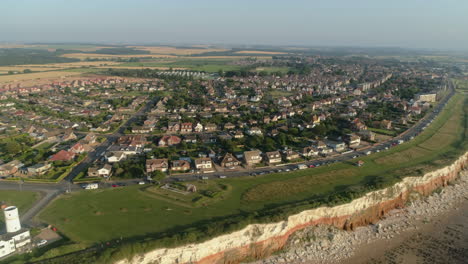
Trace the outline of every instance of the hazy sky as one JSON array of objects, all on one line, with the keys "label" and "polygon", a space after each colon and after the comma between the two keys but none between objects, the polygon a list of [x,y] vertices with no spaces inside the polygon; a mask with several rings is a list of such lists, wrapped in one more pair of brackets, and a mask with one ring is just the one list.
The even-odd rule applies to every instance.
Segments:
[{"label": "hazy sky", "polygon": [[19,41],[28,42],[109,42],[140,43],[192,43],[296,45],[371,46],[393,46],[419,48],[458,49],[468,50],[468,0],[276,0],[102,0],[0,0],[0,41],[7,42]]}]

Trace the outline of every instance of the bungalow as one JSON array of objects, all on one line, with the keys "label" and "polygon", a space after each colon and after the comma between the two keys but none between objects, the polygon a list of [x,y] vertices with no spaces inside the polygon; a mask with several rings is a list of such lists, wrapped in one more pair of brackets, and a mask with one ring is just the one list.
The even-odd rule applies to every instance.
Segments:
[{"label": "bungalow", "polygon": [[125,152],[121,151],[111,151],[113,152],[106,153],[106,158],[109,163],[112,163],[119,162],[124,159],[126,158],[126,156]]},{"label": "bungalow", "polygon": [[109,178],[111,175],[112,171],[112,167],[110,164],[106,164],[102,166],[94,166],[89,168],[88,171],[88,177],[100,177]]},{"label": "bungalow", "polygon": [[23,164],[18,160],[13,160],[5,164],[0,165],[0,176],[7,176],[12,175],[17,172],[19,168],[23,166]]},{"label": "bungalow", "polygon": [[59,152],[51,156],[50,161],[69,161],[74,159],[75,157],[75,153],[70,151],[60,150]]},{"label": "bungalow", "polygon": [[281,155],[279,151],[273,151],[271,152],[266,152],[265,154],[268,164],[281,163],[282,159],[281,160]]},{"label": "bungalow", "polygon": [[231,130],[235,128],[235,125],[231,123],[229,123],[229,122],[224,125],[224,130]]},{"label": "bungalow", "polygon": [[46,173],[52,167],[51,164],[47,163],[40,163],[33,165],[27,168],[28,173],[32,175],[42,175]]},{"label": "bungalow", "polygon": [[244,154],[244,159],[247,165],[251,165],[260,163],[262,160],[261,151],[257,150],[254,150],[250,151],[245,151]]},{"label": "bungalow", "polygon": [[90,133],[86,135],[83,139],[83,141],[87,143],[88,144],[92,144],[96,142],[96,138],[97,139],[95,134],[94,133]]},{"label": "bungalow", "polygon": [[74,132],[70,130],[70,131],[65,132],[64,134],[61,138],[62,141],[66,141],[75,140],[77,139],[77,136],[73,133]]},{"label": "bungalow", "polygon": [[147,160],[146,161],[146,172],[149,173],[156,171],[166,172],[167,171],[169,166],[168,159],[149,159]]},{"label": "bungalow", "polygon": [[220,164],[222,167],[229,168],[233,168],[240,165],[242,163],[234,157],[231,153],[226,153],[222,160],[221,160]]},{"label": "bungalow", "polygon": [[177,145],[181,143],[181,138],[176,136],[170,135],[165,135],[159,140],[158,145],[161,147],[165,147],[170,146]]},{"label": "bungalow", "polygon": [[171,171],[186,171],[190,170],[190,163],[188,161],[184,160],[173,160],[175,161],[171,161]]}]

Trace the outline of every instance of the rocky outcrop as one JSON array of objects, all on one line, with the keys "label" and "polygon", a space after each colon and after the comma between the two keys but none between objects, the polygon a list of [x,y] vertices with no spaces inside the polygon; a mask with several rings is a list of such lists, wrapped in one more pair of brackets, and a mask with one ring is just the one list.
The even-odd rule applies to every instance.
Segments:
[{"label": "rocky outcrop", "polygon": [[184,263],[210,264],[215,263],[235,264],[245,259],[263,258],[283,247],[291,234],[306,227],[321,224],[326,224],[345,229],[351,230],[358,226],[366,225],[377,221],[385,214],[394,208],[403,207],[413,192],[422,195],[427,195],[436,189],[444,186],[456,178],[458,174],[467,165],[468,157],[468,151],[452,164],[441,169],[428,173],[421,177],[408,177],[388,188],[371,192],[360,198],[356,199],[349,203],[332,207],[321,207],[290,216],[287,220],[276,223],[262,224],[252,224],[239,231],[217,237],[205,242],[187,245],[175,248],[169,248],[157,249],[140,256],[136,256],[132,259],[119,261],[119,264],[136,263],[157,263],[161,264]]}]

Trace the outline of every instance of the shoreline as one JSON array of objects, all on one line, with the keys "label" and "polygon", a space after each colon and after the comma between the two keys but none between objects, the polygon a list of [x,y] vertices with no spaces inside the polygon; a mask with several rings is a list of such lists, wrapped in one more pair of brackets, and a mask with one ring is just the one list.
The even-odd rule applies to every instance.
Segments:
[{"label": "shoreline", "polygon": [[[464,263],[468,254],[468,225],[462,225],[468,221],[468,169],[460,172],[459,177],[447,186],[439,189],[427,197],[414,197],[404,208],[391,210],[376,224],[358,227],[353,231],[346,231],[330,226],[324,225],[309,227],[299,231],[292,235],[281,253],[269,257],[263,260],[255,261],[250,264],[262,264],[291,263],[300,264],[344,263],[348,264],[361,263],[434,263],[434,257],[445,259],[440,263]],[[443,251],[432,257],[432,254],[437,246],[451,252],[442,258]],[[455,238],[447,236],[452,233]]]}]

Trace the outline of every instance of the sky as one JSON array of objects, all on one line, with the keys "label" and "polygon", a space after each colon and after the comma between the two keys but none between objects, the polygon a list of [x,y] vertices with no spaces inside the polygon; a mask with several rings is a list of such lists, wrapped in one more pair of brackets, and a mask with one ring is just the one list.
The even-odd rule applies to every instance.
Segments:
[{"label": "sky", "polygon": [[396,47],[453,50],[468,50],[468,0],[462,0],[274,0],[98,0],[0,0],[0,42],[35,42],[50,43],[57,42],[159,44],[222,44],[327,46]]}]

